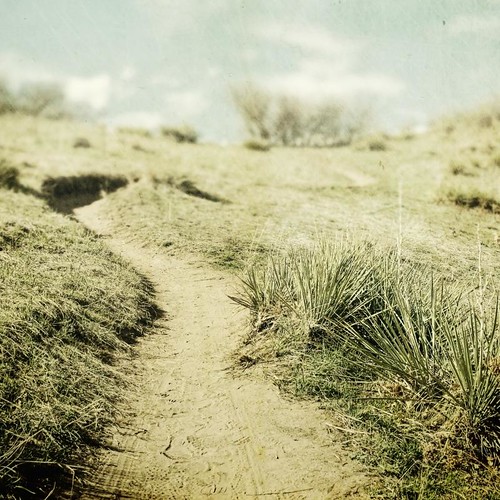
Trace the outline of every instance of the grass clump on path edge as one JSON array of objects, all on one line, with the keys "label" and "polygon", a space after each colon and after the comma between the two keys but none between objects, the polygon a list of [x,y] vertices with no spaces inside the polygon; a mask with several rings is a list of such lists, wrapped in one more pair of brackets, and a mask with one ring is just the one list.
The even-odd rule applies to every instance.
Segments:
[{"label": "grass clump on path edge", "polygon": [[498,485],[500,457],[500,332],[498,320],[498,298],[493,287],[487,289],[479,267],[479,285],[473,294],[470,285],[433,278],[426,268],[404,260],[398,250],[388,251],[367,243],[344,241],[323,241],[271,256],[263,267],[251,267],[243,274],[240,289],[234,300],[251,311],[253,316],[253,332],[243,350],[242,362],[276,359],[275,376],[281,386],[299,395],[315,398],[342,416],[345,422],[342,426],[349,441],[355,441],[361,458],[391,480],[383,495],[388,498],[465,498],[500,498]]},{"label": "grass clump on path edge", "polygon": [[0,202],[0,496],[41,498],[54,488],[57,479],[78,469],[79,457],[102,438],[105,426],[113,417],[114,403],[120,396],[123,388],[122,377],[112,366],[115,353],[128,350],[128,346],[153,317],[152,291],[147,282],[120,259],[109,252],[98,239],[74,221],[52,212],[39,199],[2,189]]}]

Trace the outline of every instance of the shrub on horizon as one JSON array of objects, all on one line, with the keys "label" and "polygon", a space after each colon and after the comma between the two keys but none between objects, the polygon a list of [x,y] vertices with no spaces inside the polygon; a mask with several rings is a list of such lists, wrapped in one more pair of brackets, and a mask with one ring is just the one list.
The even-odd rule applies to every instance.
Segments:
[{"label": "shrub on horizon", "polygon": [[161,128],[161,134],[166,137],[172,138],[178,143],[189,143],[193,144],[198,142],[198,134],[195,129],[188,125],[182,125],[177,127],[168,127],[166,126]]},{"label": "shrub on horizon", "polygon": [[243,143],[243,146],[247,149],[257,151],[265,152],[270,150],[271,149],[271,145],[266,141],[257,139],[249,139]]},{"label": "shrub on horizon", "polygon": [[385,151],[387,150],[387,146],[383,139],[373,139],[369,141],[368,146],[369,150],[372,151]]}]

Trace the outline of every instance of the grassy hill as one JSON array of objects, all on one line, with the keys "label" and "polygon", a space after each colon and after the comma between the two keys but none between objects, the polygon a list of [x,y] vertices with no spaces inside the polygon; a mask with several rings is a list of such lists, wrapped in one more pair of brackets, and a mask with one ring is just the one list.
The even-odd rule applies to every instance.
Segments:
[{"label": "grassy hill", "polygon": [[[499,449],[490,444],[482,455],[467,427],[466,411],[456,403],[452,418],[441,418],[456,389],[447,372],[432,379],[443,397],[415,388],[403,374],[377,370],[375,361],[362,369],[349,353],[357,349],[332,333],[340,328],[362,344],[369,319],[356,316],[366,305],[395,313],[382,324],[403,325],[402,332],[426,330],[435,311],[438,283],[455,302],[455,316],[479,318],[479,331],[493,332],[490,349],[471,361],[472,379],[478,375],[478,366],[492,377],[492,392],[498,379],[499,333],[494,321],[495,299],[500,283],[500,117],[493,108],[436,124],[427,134],[368,137],[348,147],[312,149],[285,148],[257,151],[237,146],[180,144],[133,129],[112,132],[97,126],[16,116],[1,116],[0,159],[20,173],[0,187],[0,247],[2,360],[1,401],[2,423],[0,471],[4,487],[14,489],[28,465],[74,464],[73,454],[100,435],[121,383],[110,362],[115,351],[124,349],[150,316],[151,292],[145,282],[69,216],[73,208],[88,203],[107,191],[104,204],[115,231],[167,253],[195,253],[217,265],[234,269],[246,283],[235,294],[253,313],[252,330],[239,355],[244,367],[265,361],[269,374],[285,389],[299,396],[316,398],[346,419],[341,436],[366,461],[387,478],[386,497],[456,498],[457,492],[469,498],[499,498],[495,486]],[[442,302],[443,331],[455,332],[448,302]],[[441,361],[455,335],[450,333],[448,343],[421,362]],[[348,294],[338,292],[339,269],[348,269]],[[344,312],[317,311],[335,295]],[[398,297],[398,305],[380,306],[379,298]],[[368,298],[352,293],[376,282]],[[380,335],[364,347],[383,346],[383,329],[377,330]],[[383,279],[373,277],[382,262],[387,266]],[[489,424],[498,429],[498,410]],[[473,347],[466,338],[462,351]]]},{"label": "grassy hill", "polygon": [[130,355],[134,338],[141,334],[153,316],[152,292],[147,282],[120,259],[111,254],[97,238],[75,222],[49,209],[43,199],[19,191],[0,187],[0,432],[0,494],[15,497],[43,498],[62,477],[68,480],[81,469],[82,456],[86,456],[101,439],[114,416],[114,403],[124,394],[125,384],[124,375],[114,370],[113,361],[117,354]]}]

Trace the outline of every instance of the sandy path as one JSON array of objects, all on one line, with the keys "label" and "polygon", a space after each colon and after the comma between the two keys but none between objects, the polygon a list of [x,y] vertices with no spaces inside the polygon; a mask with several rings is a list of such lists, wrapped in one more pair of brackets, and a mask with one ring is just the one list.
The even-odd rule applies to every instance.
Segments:
[{"label": "sandy path", "polygon": [[167,312],[168,319],[158,320],[154,333],[142,338],[137,347],[137,391],[132,391],[124,409],[124,417],[115,430],[111,446],[104,452],[92,485],[82,498],[186,499],[209,498],[231,499],[248,498],[285,499],[362,498],[361,487],[368,481],[360,466],[350,460],[328,435],[326,417],[312,405],[288,401],[282,398],[274,386],[258,377],[235,377],[227,370],[244,324],[242,315],[226,296],[232,291],[230,277],[188,257],[174,257],[160,254],[109,232],[100,201],[77,211],[78,219],[105,238],[111,249],[129,261],[155,285],[157,305]]}]

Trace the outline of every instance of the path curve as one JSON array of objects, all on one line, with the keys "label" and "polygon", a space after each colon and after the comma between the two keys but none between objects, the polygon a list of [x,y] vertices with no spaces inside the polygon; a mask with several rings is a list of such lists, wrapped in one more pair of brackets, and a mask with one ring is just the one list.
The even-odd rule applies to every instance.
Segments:
[{"label": "path curve", "polygon": [[153,332],[140,340],[136,348],[137,357],[131,369],[138,379],[137,390],[132,389],[121,420],[113,431],[112,442],[101,454],[98,469],[89,488],[83,495],[82,499],[111,498],[156,499],[240,498],[295,499],[365,498],[362,489],[368,480],[360,465],[350,460],[340,446],[333,443],[327,431],[327,418],[313,404],[288,401],[282,398],[275,387],[267,381],[247,376],[235,377],[228,369],[244,325],[244,316],[228,298],[233,282],[228,274],[214,269],[190,256],[171,256],[140,245],[117,233],[113,234],[106,220],[102,200],[75,211],[77,218],[90,229],[103,236],[111,249],[128,261],[155,285],[157,305],[167,312],[168,319],[158,320]]}]

